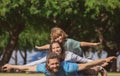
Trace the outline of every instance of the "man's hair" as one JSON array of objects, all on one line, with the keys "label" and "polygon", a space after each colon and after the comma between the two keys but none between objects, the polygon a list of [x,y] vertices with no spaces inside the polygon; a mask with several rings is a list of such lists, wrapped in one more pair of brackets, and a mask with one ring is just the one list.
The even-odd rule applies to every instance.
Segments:
[{"label": "man's hair", "polygon": [[60,36],[62,36],[64,40],[69,36],[60,28],[58,27],[53,27],[51,30],[51,35],[50,33],[51,41],[51,42],[55,41],[56,38]]},{"label": "man's hair", "polygon": [[57,54],[53,52],[49,52],[47,56],[46,60],[48,63],[50,58],[51,59],[58,58],[56,59],[60,60],[59,54],[58,56]]},{"label": "man's hair", "polygon": [[65,50],[62,44],[63,43],[59,43],[58,41],[54,41],[50,43],[49,53],[50,52],[52,52],[52,47],[54,43],[55,43],[59,44],[60,48],[61,48],[61,53],[59,57],[60,57],[60,61],[64,61],[65,57]]}]

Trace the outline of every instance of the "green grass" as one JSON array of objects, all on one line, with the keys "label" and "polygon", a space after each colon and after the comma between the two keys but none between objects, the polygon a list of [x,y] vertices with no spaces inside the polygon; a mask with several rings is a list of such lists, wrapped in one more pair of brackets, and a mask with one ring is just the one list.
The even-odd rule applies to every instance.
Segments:
[{"label": "green grass", "polygon": [[[109,76],[120,76],[120,73],[113,72],[109,72],[108,75]],[[99,76],[101,76],[100,73]]]},{"label": "green grass", "polygon": [[44,74],[38,73],[0,73],[0,76],[46,76]]},{"label": "green grass", "polygon": [[118,73],[108,73],[108,76],[120,76],[120,72]]},{"label": "green grass", "polygon": [[[38,73],[0,73],[0,76],[44,76],[44,74]],[[120,73],[108,73],[108,76],[120,76]],[[99,76],[101,76],[100,74]]]}]

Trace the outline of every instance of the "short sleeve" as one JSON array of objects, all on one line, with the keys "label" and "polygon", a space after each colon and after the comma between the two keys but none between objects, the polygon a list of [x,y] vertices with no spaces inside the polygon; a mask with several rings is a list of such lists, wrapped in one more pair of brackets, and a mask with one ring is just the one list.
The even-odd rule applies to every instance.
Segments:
[{"label": "short sleeve", "polygon": [[62,61],[62,66],[65,72],[69,73],[78,71],[78,64],[77,63],[73,63],[64,61],[63,63]]},{"label": "short sleeve", "polygon": [[80,46],[80,42],[73,39],[68,38],[65,43],[64,46],[65,50],[68,51],[74,52],[76,54],[80,56],[83,56],[83,52]]},{"label": "short sleeve", "polygon": [[67,47],[71,47],[75,48],[76,47],[80,47],[80,42],[73,39],[68,38],[66,44]]},{"label": "short sleeve", "polygon": [[36,66],[36,71],[39,72],[45,73],[46,71],[46,66],[45,68],[46,63],[43,63]]}]

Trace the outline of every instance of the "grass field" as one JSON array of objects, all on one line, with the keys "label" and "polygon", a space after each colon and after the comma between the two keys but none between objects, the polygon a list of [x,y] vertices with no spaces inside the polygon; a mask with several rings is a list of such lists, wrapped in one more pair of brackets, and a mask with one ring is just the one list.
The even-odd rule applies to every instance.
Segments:
[{"label": "grass field", "polygon": [[[0,73],[0,76],[44,76],[44,74],[38,73]],[[108,76],[120,76],[120,73],[108,73]],[[99,76],[101,76],[100,74]]]}]

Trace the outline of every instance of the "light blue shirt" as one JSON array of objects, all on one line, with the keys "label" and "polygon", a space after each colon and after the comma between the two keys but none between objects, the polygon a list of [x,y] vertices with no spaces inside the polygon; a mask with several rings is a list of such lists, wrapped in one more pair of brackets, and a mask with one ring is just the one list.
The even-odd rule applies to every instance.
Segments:
[{"label": "light blue shirt", "polygon": [[37,72],[41,72],[45,74],[47,76],[77,76],[78,74],[77,75],[78,68],[78,64],[64,61],[65,62],[61,62],[60,65],[60,67],[59,71],[55,74],[54,75],[49,72],[46,68],[46,63],[44,63],[37,65],[36,70]]}]

